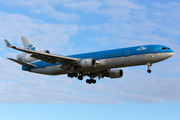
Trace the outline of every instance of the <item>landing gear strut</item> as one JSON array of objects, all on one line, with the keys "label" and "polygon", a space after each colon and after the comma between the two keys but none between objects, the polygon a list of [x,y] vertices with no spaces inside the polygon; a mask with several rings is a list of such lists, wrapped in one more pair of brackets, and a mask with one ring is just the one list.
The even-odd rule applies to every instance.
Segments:
[{"label": "landing gear strut", "polygon": [[83,74],[81,72],[78,77],[79,80],[83,80]]},{"label": "landing gear strut", "polygon": [[150,73],[151,73],[150,67],[153,65],[150,63],[146,64],[148,65],[148,68],[147,72]]}]

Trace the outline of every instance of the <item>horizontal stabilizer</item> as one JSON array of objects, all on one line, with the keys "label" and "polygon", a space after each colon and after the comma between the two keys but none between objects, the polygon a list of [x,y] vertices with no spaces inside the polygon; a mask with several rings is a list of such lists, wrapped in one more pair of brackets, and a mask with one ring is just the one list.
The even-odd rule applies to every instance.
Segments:
[{"label": "horizontal stabilizer", "polygon": [[31,65],[33,64],[28,63],[18,60],[11,58],[6,58],[21,65],[28,67],[36,67],[36,65]]}]

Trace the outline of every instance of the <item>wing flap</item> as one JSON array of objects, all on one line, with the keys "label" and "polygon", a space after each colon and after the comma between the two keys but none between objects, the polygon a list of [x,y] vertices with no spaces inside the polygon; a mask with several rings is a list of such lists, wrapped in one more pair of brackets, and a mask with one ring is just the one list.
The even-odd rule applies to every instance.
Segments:
[{"label": "wing flap", "polygon": [[28,67],[36,67],[36,65],[31,65],[33,64],[28,63],[18,60],[11,58],[6,58],[21,65]]},{"label": "wing flap", "polygon": [[58,61],[57,60],[51,57],[46,57],[42,55],[34,54],[32,54],[31,57],[44,61],[50,63],[54,64]]}]

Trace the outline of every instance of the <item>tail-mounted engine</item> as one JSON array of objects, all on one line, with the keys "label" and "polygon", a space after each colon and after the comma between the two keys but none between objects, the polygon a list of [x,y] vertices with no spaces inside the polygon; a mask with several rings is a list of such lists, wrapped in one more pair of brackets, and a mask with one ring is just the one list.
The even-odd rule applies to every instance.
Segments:
[{"label": "tail-mounted engine", "polygon": [[26,62],[32,62],[35,58],[30,57],[31,55],[32,54],[23,53],[25,54],[18,55],[17,58],[18,60]]},{"label": "tail-mounted engine", "polygon": [[85,68],[88,67],[86,68],[92,67],[96,67],[96,60],[94,59],[84,59],[82,60],[78,63],[78,67],[79,66],[83,68]]},{"label": "tail-mounted engine", "polygon": [[109,70],[109,71],[106,75],[106,77],[115,78],[121,78],[123,75],[123,70],[119,69],[115,69],[117,70]]}]

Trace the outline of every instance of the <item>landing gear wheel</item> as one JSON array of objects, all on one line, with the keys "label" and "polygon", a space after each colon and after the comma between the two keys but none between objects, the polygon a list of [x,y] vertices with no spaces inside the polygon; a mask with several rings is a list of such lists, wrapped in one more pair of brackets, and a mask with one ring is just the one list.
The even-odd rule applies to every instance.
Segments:
[{"label": "landing gear wheel", "polygon": [[149,69],[146,71],[149,73],[151,73],[151,70]]},{"label": "landing gear wheel", "polygon": [[86,83],[91,84],[91,80],[87,79],[86,82]]},{"label": "landing gear wheel", "polygon": [[68,73],[67,76],[70,77],[71,75],[71,73]]},{"label": "landing gear wheel", "polygon": [[83,80],[83,76],[81,75],[79,76],[78,77],[79,80]]},{"label": "landing gear wheel", "polygon": [[151,73],[150,67],[152,66],[152,63],[147,63],[148,68],[147,72],[150,73]]},{"label": "landing gear wheel", "polygon": [[96,80],[92,80],[92,83],[95,84],[96,82]]},{"label": "landing gear wheel", "polygon": [[86,83],[91,84],[93,83],[94,85],[96,82],[96,80],[92,79],[88,79],[87,78]]},{"label": "landing gear wheel", "polygon": [[68,73],[67,76],[71,78],[76,77],[79,75],[76,73]]}]

